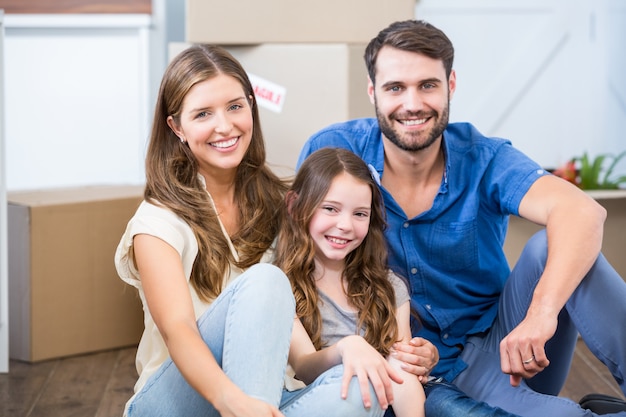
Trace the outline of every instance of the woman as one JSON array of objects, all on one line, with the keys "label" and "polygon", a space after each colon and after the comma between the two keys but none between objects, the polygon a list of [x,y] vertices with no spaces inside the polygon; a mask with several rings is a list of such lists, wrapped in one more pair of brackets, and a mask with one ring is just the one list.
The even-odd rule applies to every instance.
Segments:
[{"label": "woman", "polygon": [[145,329],[138,348],[136,363],[139,375],[134,394],[125,407],[125,416],[282,416],[278,409],[283,384],[294,312],[294,302],[288,280],[279,269],[265,262],[271,261],[271,245],[279,228],[286,185],[273,174],[265,164],[265,151],[253,89],[242,66],[222,48],[196,44],[181,53],[168,65],[160,86],[146,160],[146,184],[144,200],[129,223],[116,252],[115,261],[120,278],[138,289],[144,307]]}]

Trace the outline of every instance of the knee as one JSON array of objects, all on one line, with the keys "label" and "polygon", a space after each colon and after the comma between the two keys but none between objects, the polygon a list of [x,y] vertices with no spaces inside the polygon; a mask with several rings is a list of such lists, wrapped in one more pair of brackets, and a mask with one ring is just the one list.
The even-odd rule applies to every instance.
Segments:
[{"label": "knee", "polygon": [[546,230],[544,229],[536,233],[528,240],[521,253],[516,266],[520,265],[524,265],[525,268],[531,268],[541,273],[546,263],[548,250]]},{"label": "knee", "polygon": [[534,234],[527,242],[524,248],[523,252],[527,252],[529,256],[532,256],[532,258],[541,260],[547,258],[547,237],[545,229],[542,229]]},{"label": "knee", "polygon": [[242,276],[243,280],[242,284],[250,291],[254,292],[257,299],[268,299],[274,304],[296,305],[294,299],[290,283],[288,279],[282,270],[274,265],[267,263],[261,263],[251,266]]},{"label": "knee", "polygon": [[353,376],[349,384],[348,389],[347,397],[343,400],[339,394],[343,381],[343,377],[344,369],[343,365],[336,365],[325,372],[314,382],[320,385],[314,388],[316,398],[326,398],[317,404],[320,415],[332,415],[358,417],[382,417],[385,411],[381,408],[372,385],[368,382],[371,405],[368,409],[364,406],[362,393],[357,377]]},{"label": "knee", "polygon": [[287,277],[281,269],[272,264],[266,263],[259,263],[250,267],[243,275],[246,276],[250,286],[258,287],[257,290],[270,289],[272,293],[280,296],[292,293],[291,286]]}]

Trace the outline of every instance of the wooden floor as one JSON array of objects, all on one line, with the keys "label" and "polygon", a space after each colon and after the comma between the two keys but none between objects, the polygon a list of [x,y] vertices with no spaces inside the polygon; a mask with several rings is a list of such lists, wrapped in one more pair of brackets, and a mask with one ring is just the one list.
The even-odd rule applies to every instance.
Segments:
[{"label": "wooden floor", "polygon": [[[121,417],[124,404],[131,395],[136,376],[134,361],[136,347],[43,362],[35,364],[11,361],[9,374],[0,374],[0,417]],[[597,392],[624,398],[616,383],[604,367],[589,351],[582,341],[579,341],[568,381],[561,395],[577,400],[589,392]]]}]

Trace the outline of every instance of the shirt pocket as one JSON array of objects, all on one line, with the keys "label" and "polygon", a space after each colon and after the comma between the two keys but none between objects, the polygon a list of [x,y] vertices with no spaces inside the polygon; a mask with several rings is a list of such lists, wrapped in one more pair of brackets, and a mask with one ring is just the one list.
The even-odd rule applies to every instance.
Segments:
[{"label": "shirt pocket", "polygon": [[445,271],[458,271],[468,268],[477,263],[478,257],[477,224],[475,220],[463,222],[440,222],[434,225],[432,229],[429,241],[429,261],[432,265],[440,268]]}]

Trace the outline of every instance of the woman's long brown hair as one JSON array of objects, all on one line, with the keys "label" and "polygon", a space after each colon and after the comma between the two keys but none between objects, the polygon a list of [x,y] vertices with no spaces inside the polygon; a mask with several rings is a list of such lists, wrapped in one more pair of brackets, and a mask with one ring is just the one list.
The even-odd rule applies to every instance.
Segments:
[{"label": "woman's long brown hair", "polygon": [[236,262],[232,255],[206,190],[198,177],[198,164],[187,144],[182,143],[167,124],[167,117],[172,116],[178,123],[184,99],[191,88],[198,83],[212,78],[220,74],[231,76],[240,82],[247,97],[254,97],[253,88],[242,66],[223,48],[210,45],[193,45],[174,58],[165,71],[158,95],[146,161],[146,185],[144,197],[147,201],[154,201],[172,211],[190,225],[198,241],[198,252],[191,274],[191,282],[201,298],[209,300],[220,294],[230,262],[243,269],[257,263],[275,239],[283,216],[284,196],[287,186],[265,164],[266,153],[256,101],[249,98],[253,120],[253,131],[250,145],[237,171],[235,183],[235,195],[241,221],[240,229],[230,238],[238,251],[240,260]]},{"label": "woman's long brown hair", "polygon": [[343,277],[346,283],[348,301],[358,312],[358,322],[354,334],[360,334],[360,329],[364,329],[364,339],[384,355],[388,354],[392,344],[398,340],[395,294],[392,286],[388,279],[387,250],[384,234],[385,220],[381,193],[366,164],[357,156],[348,150],[335,148],[324,148],[313,153],[303,163],[288,194],[288,213],[278,237],[276,252],[276,263],[290,279],[296,300],[296,311],[317,350],[321,349],[325,343],[321,338],[322,321],[318,306],[319,298],[314,277],[315,265],[315,247],[308,230],[311,219],[326,195],[334,178],[345,172],[369,186],[372,192],[372,203],[369,230],[361,245],[346,256]]}]

